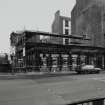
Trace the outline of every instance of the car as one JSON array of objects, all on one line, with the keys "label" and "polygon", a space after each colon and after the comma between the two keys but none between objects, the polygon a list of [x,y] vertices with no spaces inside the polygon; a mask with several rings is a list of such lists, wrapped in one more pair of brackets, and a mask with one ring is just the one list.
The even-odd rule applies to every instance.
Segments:
[{"label": "car", "polygon": [[93,65],[85,65],[81,66],[77,66],[76,68],[76,72],[80,74],[82,73],[86,74],[91,73],[101,73],[99,72],[103,69],[99,68],[97,68]]}]

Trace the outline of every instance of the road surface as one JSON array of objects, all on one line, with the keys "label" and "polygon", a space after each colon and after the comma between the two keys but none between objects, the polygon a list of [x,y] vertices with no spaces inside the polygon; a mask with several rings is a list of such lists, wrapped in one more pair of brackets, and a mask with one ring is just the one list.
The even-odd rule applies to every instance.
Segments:
[{"label": "road surface", "polygon": [[93,98],[98,97],[105,97],[105,75],[104,73],[102,74],[98,74],[80,75],[73,75],[67,76],[53,77],[37,79],[18,79],[4,80],[0,80],[0,105],[64,105],[71,102],[81,100]]}]

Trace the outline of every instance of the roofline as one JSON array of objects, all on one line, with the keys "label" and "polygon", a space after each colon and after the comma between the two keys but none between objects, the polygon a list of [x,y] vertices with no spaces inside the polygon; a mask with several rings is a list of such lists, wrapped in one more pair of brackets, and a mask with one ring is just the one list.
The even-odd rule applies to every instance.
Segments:
[{"label": "roofline", "polygon": [[[82,39],[87,40],[91,40],[88,38],[84,39],[84,37],[80,35],[68,35],[56,33],[47,32],[39,31],[29,31],[27,30],[24,32],[28,33],[26,32],[31,32],[36,34],[37,35],[50,36],[56,37],[60,37],[64,38],[62,37],[67,38],[80,39],[81,39],[84,40]],[[30,34],[29,36],[31,36]]]}]

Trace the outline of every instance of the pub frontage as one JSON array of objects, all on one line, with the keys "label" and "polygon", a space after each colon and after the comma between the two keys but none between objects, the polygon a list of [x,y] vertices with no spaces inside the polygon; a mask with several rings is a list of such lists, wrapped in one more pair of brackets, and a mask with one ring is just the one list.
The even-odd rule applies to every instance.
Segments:
[{"label": "pub frontage", "polygon": [[[13,71],[16,72],[33,72],[31,71],[40,72],[53,72],[66,71],[70,71],[75,70],[75,67],[85,65],[95,65],[95,67],[98,67],[103,69],[104,71],[105,67],[105,49],[101,47],[88,46],[81,44],[75,44],[71,43],[67,45],[59,44],[55,44],[50,42],[50,37],[56,37],[73,39],[86,40],[86,41],[91,39],[85,39],[81,36],[77,36],[71,35],[71,36],[56,34],[45,32],[27,31],[23,31],[20,36],[21,36],[18,41],[18,42],[15,43],[16,52],[15,50],[15,59],[13,62],[14,66],[13,67]],[[47,37],[48,40],[46,42],[41,40],[40,37],[40,36]]]}]

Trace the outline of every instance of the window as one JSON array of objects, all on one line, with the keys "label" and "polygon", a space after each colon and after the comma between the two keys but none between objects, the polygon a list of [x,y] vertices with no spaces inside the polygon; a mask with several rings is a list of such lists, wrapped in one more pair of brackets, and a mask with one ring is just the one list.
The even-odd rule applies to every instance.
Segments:
[{"label": "window", "polygon": [[104,34],[104,40],[105,38],[105,32]]},{"label": "window", "polygon": [[105,13],[103,16],[103,20],[105,21]]},{"label": "window", "polygon": [[87,35],[83,35],[83,39],[86,39]]},{"label": "window", "polygon": [[68,20],[65,20],[65,27],[68,27],[69,25],[69,24]]},{"label": "window", "polygon": [[68,35],[69,34],[69,30],[67,29],[65,29],[65,34]]},{"label": "window", "polygon": [[65,44],[69,45],[67,44],[69,44],[69,39],[65,39]]}]

